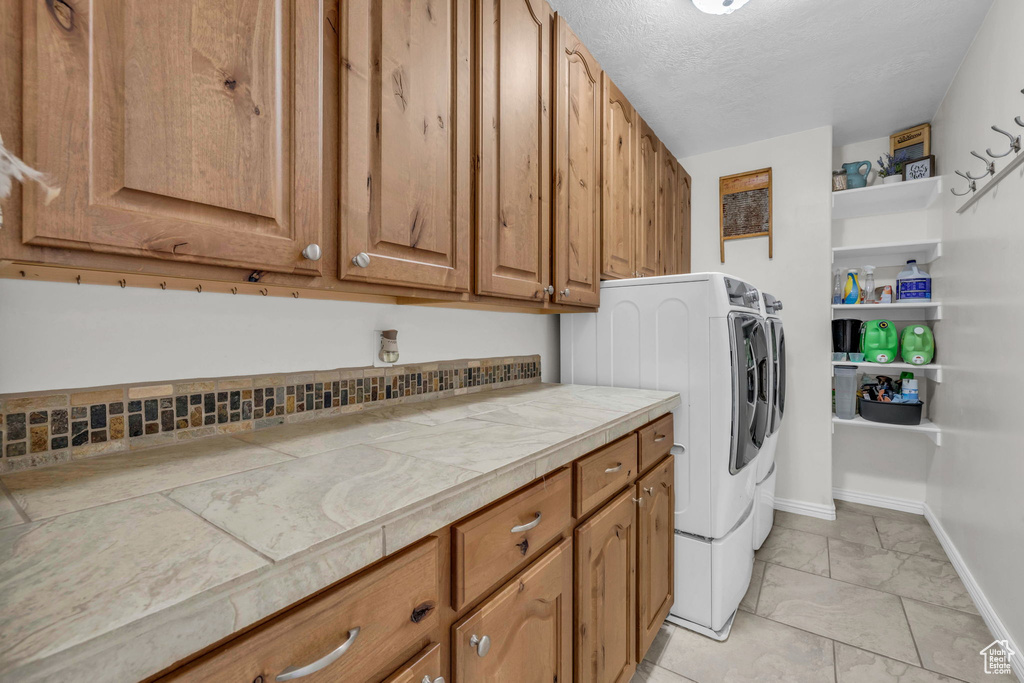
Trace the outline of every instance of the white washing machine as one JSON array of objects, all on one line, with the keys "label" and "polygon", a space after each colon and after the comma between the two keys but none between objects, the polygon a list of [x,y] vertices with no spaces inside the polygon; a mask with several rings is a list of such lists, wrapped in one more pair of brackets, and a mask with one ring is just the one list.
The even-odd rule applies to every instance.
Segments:
[{"label": "white washing machine", "polygon": [[756,461],[756,482],[753,530],[753,548],[759,549],[772,529],[774,517],[776,470],[775,455],[785,406],[786,388],[786,354],[783,324],[779,314],[783,308],[782,302],[766,292],[762,299],[762,311],[770,350],[769,379],[770,393],[769,397],[771,418],[768,433]]},{"label": "white washing machine", "polygon": [[769,427],[769,345],[761,312],[759,291],[739,279],[718,272],[602,282],[601,307],[596,313],[561,315],[561,382],[678,391],[683,404],[674,411],[676,456],[675,571],[675,601],[668,620],[718,639],[727,637],[736,610],[748,586],[753,564],[753,517],[757,457]]}]

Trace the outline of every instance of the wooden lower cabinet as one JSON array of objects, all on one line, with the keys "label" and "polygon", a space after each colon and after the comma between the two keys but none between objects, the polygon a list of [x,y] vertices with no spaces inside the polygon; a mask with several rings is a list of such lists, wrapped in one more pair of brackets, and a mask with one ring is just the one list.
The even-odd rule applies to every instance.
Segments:
[{"label": "wooden lower cabinet", "polygon": [[636,669],[637,657],[634,625],[636,621],[636,563],[637,529],[636,507],[630,487],[575,530],[576,575],[575,584],[576,615],[575,638],[575,683],[628,683]]},{"label": "wooden lower cabinet", "polygon": [[441,675],[442,669],[442,646],[438,643],[433,643],[418,654],[409,662],[387,679],[384,683],[445,683]]},{"label": "wooden lower cabinet", "polygon": [[643,656],[651,646],[674,601],[674,457],[670,455],[636,483],[636,497],[638,501],[638,552],[637,556],[638,598],[638,658]]},{"label": "wooden lower cabinet", "polygon": [[571,539],[565,539],[535,562],[480,606],[455,625],[452,637],[453,669],[457,683],[514,683],[572,681],[572,607],[573,561]]}]

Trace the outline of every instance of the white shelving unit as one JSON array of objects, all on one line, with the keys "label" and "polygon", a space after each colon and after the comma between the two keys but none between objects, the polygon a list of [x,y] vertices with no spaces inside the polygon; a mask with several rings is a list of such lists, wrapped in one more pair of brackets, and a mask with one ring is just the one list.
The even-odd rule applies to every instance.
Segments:
[{"label": "white shelving unit", "polygon": [[942,180],[940,175],[935,177],[889,184],[879,184],[869,187],[833,192],[832,220],[838,220],[901,213],[926,209],[932,205],[940,195],[942,190]]},{"label": "white shelving unit", "polygon": [[839,361],[832,361],[833,371],[836,366],[856,366],[859,371],[875,375],[896,374],[906,371],[913,372],[916,378],[923,376],[937,383],[942,383],[942,364],[915,365],[901,362],[897,363],[883,364],[867,362]]},{"label": "white shelving unit", "polygon": [[917,433],[926,434],[937,446],[941,446],[942,438],[942,432],[940,428],[928,419],[923,419],[920,425],[899,425],[867,421],[859,415],[851,419],[842,419],[833,415],[833,431],[836,424],[859,428],[869,428]]},{"label": "white shelving unit", "polygon": [[931,263],[942,255],[941,239],[926,240],[853,247],[833,247],[833,267],[859,267],[867,264],[882,267],[903,266],[909,260],[914,259],[921,265]]},{"label": "white shelving unit", "polygon": [[940,302],[932,300],[927,302],[915,303],[869,304],[832,304],[833,317],[847,317],[868,319],[911,320],[919,320],[936,321],[942,319],[942,307]]}]

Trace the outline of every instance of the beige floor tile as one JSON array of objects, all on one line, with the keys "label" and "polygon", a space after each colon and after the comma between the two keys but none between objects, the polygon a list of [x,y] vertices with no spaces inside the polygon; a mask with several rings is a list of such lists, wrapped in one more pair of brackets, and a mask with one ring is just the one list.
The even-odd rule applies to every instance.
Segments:
[{"label": "beige floor tile", "polygon": [[829,539],[831,576],[835,579],[939,605],[978,614],[974,604],[951,563],[932,559],[924,556],[907,554]]},{"label": "beige floor tile", "polygon": [[676,627],[664,622],[644,658],[652,662],[656,663],[662,654],[668,646],[670,642],[672,633]]},{"label": "beige floor tile", "polygon": [[837,642],[835,642],[836,670],[839,683],[957,683],[954,679],[917,667],[873,653]]},{"label": "beige floor tile", "polygon": [[765,566],[765,562],[759,560],[755,560],[752,572],[751,580],[746,593],[738,608],[755,614]]},{"label": "beige floor tile", "polygon": [[783,527],[877,547],[881,547],[874,520],[871,516],[854,513],[846,510],[837,510],[837,518],[833,521],[781,511],[776,511],[775,518],[775,525]]},{"label": "beige floor tile", "polygon": [[901,552],[921,555],[948,562],[948,557],[930,526],[890,519],[878,518],[875,523],[884,548]]},{"label": "beige floor tile", "polygon": [[756,552],[755,557],[760,560],[823,576],[829,576],[828,537],[779,526],[774,526],[760,549]]},{"label": "beige floor tile", "polygon": [[693,683],[691,680],[673,672],[658,666],[644,659],[638,666],[637,670],[630,683]]},{"label": "beige floor tile", "polygon": [[991,643],[994,639],[981,617],[909,599],[903,599],[906,613],[925,668],[973,683],[992,683],[1017,680],[1011,675],[996,676],[984,674],[984,663],[980,651]]},{"label": "beige floor tile", "polygon": [[775,565],[767,565],[756,614],[764,617],[917,665],[919,661],[899,597],[894,595],[853,585]]},{"label": "beige floor tile", "polygon": [[718,642],[681,628],[674,628],[670,642],[658,661],[658,666],[701,683],[706,683],[755,681],[759,683],[832,683],[834,679],[833,646],[828,639],[795,629],[742,611],[737,613],[730,636],[725,642]]},{"label": "beige floor tile", "polygon": [[843,510],[854,513],[909,522],[928,525],[928,523],[923,515],[896,510],[892,510],[863,504],[839,500],[835,500],[834,503],[837,510]]}]

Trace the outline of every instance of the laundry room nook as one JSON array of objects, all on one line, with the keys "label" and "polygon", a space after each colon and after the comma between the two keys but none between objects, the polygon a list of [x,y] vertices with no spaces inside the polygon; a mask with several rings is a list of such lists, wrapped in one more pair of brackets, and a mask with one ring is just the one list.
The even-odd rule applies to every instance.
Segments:
[{"label": "laundry room nook", "polygon": [[1020,413],[1024,306],[1016,279],[1024,254],[1024,9],[1022,0],[266,0],[0,0],[0,683],[955,683],[1024,682],[1024,454]]}]

